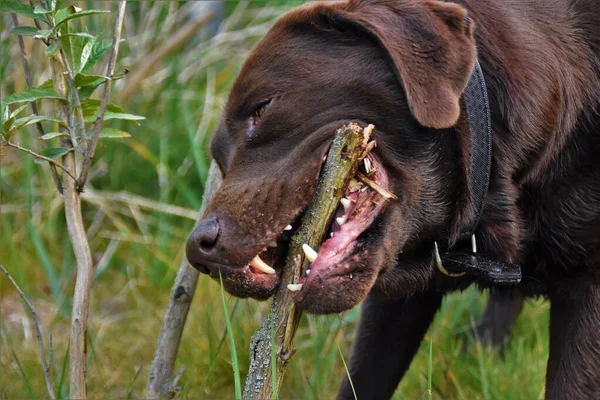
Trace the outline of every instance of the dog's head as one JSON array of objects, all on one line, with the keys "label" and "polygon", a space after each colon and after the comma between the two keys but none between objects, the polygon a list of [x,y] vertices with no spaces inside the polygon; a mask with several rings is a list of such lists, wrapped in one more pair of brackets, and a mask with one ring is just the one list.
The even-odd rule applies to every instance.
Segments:
[{"label": "dog's head", "polygon": [[386,204],[378,193],[359,184],[351,186],[331,228],[332,237],[322,244],[300,291],[295,294],[297,304],[307,311],[321,313],[339,312],[357,305],[375,287],[387,292],[409,293],[426,284],[431,274],[428,257],[423,258],[423,249],[439,237],[448,237],[460,230],[454,210],[460,207],[466,168],[461,123],[460,98],[473,68],[475,56],[472,28],[462,6],[431,0],[352,0],[348,2],[311,3],[283,16],[251,53],[233,87],[223,117],[210,148],[225,179],[187,243],[187,258],[193,266],[217,279],[221,272],[226,290],[239,297],[269,298],[278,287],[289,237],[314,193],[323,160],[337,128],[350,121],[374,124],[377,146],[362,171],[399,198]]}]

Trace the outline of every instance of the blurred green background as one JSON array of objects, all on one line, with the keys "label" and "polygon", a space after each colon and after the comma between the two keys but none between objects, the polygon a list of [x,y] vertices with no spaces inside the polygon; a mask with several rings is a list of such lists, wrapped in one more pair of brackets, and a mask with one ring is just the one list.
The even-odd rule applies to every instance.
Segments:
[{"label": "blurred green background", "polygon": [[[128,3],[117,73],[129,68],[130,74],[113,86],[112,98],[132,113],[147,116],[140,126],[124,124],[122,128],[132,133],[132,139],[101,142],[84,198],[84,215],[95,263],[89,338],[88,392],[91,398],[142,398],[149,367],[173,280],[184,253],[185,240],[194,223],[210,161],[207,146],[233,81],[247,54],[278,16],[302,2],[286,0],[256,0],[252,1],[202,1],[194,2],[132,1]],[[428,378],[432,379],[432,399],[542,399],[547,353],[548,308],[541,300],[528,303],[518,321],[504,355],[477,346],[470,329],[481,312],[486,298],[474,289],[448,297],[394,398],[403,399],[428,398]],[[45,339],[53,338],[53,379],[62,399],[69,397],[66,381],[70,301],[75,276],[74,259],[66,231],[62,202],[53,185],[47,165],[34,164],[32,158],[5,148],[0,163],[0,259],[37,308]],[[178,365],[184,365],[181,399],[226,399],[234,397],[232,371],[218,284],[201,276],[180,349]],[[296,339],[297,352],[288,371],[282,395],[284,399],[332,399],[344,374],[338,347],[347,358],[359,312],[358,308],[337,316],[304,318]],[[46,394],[33,328],[22,302],[4,275],[0,279],[0,399],[42,399]],[[0,92],[3,97],[25,88],[16,37],[8,33],[12,26],[10,15],[0,12]],[[243,379],[247,369],[249,338],[266,314],[267,304],[228,298]],[[41,42],[25,41],[36,85],[49,78]],[[114,13],[84,19],[89,31],[108,39],[112,36]],[[44,146],[33,129],[17,138],[21,144],[37,148]],[[77,1],[84,8],[116,9],[112,1]]]}]

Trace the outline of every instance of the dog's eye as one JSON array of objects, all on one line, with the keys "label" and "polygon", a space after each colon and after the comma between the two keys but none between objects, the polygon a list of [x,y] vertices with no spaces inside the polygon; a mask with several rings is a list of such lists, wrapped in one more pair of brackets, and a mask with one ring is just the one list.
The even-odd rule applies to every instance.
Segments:
[{"label": "dog's eye", "polygon": [[256,127],[260,122],[271,102],[271,100],[262,103],[257,106],[252,113],[249,123],[248,136],[251,136],[253,132]]}]

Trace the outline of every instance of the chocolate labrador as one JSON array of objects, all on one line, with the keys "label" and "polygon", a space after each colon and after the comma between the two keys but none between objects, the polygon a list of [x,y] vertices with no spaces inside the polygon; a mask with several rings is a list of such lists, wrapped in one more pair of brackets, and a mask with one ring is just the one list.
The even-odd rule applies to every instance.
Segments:
[{"label": "chocolate labrador", "polygon": [[[225,179],[187,243],[187,257],[193,266],[217,279],[222,273],[225,289],[235,296],[268,299],[278,287],[288,239],[315,190],[322,162],[336,129],[350,121],[374,124],[377,146],[362,171],[398,198],[386,203],[378,192],[358,182],[350,186],[331,228],[332,236],[321,245],[309,274],[294,286],[296,305],[311,313],[338,313],[364,302],[349,371],[359,399],[389,399],[411,361],[445,294],[473,284],[518,296],[546,296],[551,303],[550,346],[546,387],[546,399],[600,399],[600,136],[600,67],[600,0],[588,0],[351,0],[310,3],[282,16],[248,57],[233,87],[211,149]],[[438,253],[452,249],[473,226],[478,254],[496,262],[519,267],[522,278],[516,286],[506,290],[475,269],[451,272],[438,263]],[[468,108],[467,86],[477,70],[489,101],[482,103],[491,125],[490,175],[480,200],[473,180],[479,172],[472,159],[478,148]],[[347,379],[342,385],[339,398],[354,398]]]}]

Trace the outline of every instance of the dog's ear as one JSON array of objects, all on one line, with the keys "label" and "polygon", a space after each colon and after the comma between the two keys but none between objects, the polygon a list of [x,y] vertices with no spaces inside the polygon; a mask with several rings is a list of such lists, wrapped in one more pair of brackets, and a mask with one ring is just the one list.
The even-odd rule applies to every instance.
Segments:
[{"label": "dog's ear", "polygon": [[410,109],[416,120],[424,126],[435,128],[448,128],[456,123],[460,114],[459,99],[467,84],[475,62],[476,50],[473,38],[473,27],[467,16],[467,11],[459,5],[433,0],[351,0],[347,3],[332,5],[326,13],[334,24],[341,23],[366,32],[376,40],[388,53],[405,90]]}]

